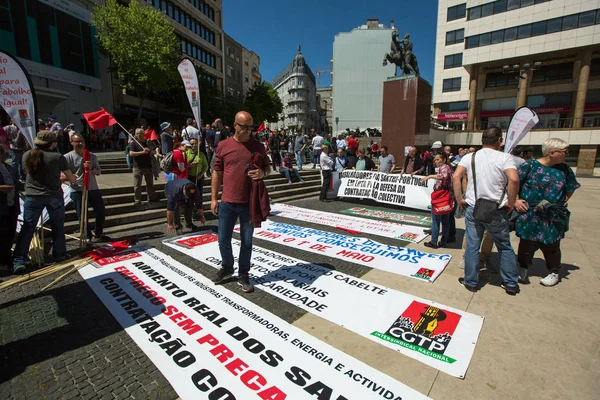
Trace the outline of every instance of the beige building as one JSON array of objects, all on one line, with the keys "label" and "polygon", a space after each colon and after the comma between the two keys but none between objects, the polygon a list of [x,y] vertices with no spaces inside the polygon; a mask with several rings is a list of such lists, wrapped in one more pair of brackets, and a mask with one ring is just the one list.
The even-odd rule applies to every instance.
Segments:
[{"label": "beige building", "polygon": [[317,129],[322,132],[326,132],[329,133],[333,126],[332,124],[333,106],[332,86],[327,87],[317,88],[317,101],[319,113],[319,126]]},{"label": "beige building", "polygon": [[578,166],[578,173],[591,171],[597,157],[597,148],[600,141],[600,0],[505,0],[497,1],[475,0],[439,0],[433,98],[435,125],[428,137],[420,137],[420,144],[426,144],[438,139],[449,145],[480,145],[480,131],[488,126],[496,126],[505,130],[516,107],[528,106],[538,113],[541,122],[522,140],[521,145],[532,145],[537,152],[542,142],[550,137],[559,137],[570,142],[570,152],[567,161]]},{"label": "beige building", "polygon": [[242,74],[243,96],[245,97],[249,89],[250,89],[255,85],[261,84],[262,78],[260,72],[260,57],[254,52],[243,47],[242,50],[242,56],[243,60],[242,67]]}]

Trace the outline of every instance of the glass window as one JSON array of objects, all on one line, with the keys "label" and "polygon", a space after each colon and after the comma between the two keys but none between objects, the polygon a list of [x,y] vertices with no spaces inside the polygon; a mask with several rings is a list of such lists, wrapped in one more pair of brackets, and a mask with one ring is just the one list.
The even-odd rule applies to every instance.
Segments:
[{"label": "glass window", "polygon": [[548,34],[561,31],[562,27],[562,18],[556,18],[547,21],[547,26],[546,33]]},{"label": "glass window", "polygon": [[491,39],[491,33],[487,32],[489,33],[484,33],[479,35],[479,46],[485,46],[490,45]]},{"label": "glass window", "polygon": [[449,7],[447,10],[447,21],[451,21],[457,19],[456,16],[456,7]]},{"label": "glass window", "polygon": [[481,18],[481,6],[476,6],[478,7],[473,7],[469,9],[469,20],[473,20],[476,19]]},{"label": "glass window", "polygon": [[597,11],[596,20],[596,24],[600,24],[600,10]]},{"label": "glass window", "polygon": [[524,7],[529,6],[534,4],[534,0],[521,0],[521,7]]},{"label": "glass window", "polygon": [[459,76],[458,78],[454,78],[446,79],[443,80],[443,92],[449,92],[460,91],[461,83],[461,79]]},{"label": "glass window", "polygon": [[196,46],[194,46],[192,53],[193,58],[196,58],[197,60],[197,54],[198,56],[197,50],[198,50]]},{"label": "glass window", "polygon": [[445,55],[444,62],[444,69],[448,69],[462,66],[462,53],[457,53],[459,54],[454,54],[446,56]]},{"label": "glass window", "polygon": [[179,10],[178,6],[177,8],[176,6],[174,12],[174,17],[175,21],[179,22],[180,15]]},{"label": "glass window", "polygon": [[488,3],[481,6],[481,17],[484,17],[492,15],[494,11],[494,4],[492,3]]},{"label": "glass window", "polygon": [[168,4],[167,11],[167,15],[172,18],[173,18],[173,7],[172,3],[169,2]]},{"label": "glass window", "polygon": [[581,13],[579,17],[579,27],[583,27],[591,25],[593,25],[595,21],[595,17],[596,11],[590,11],[582,13]]},{"label": "glass window", "polygon": [[546,29],[547,21],[541,21],[539,22],[533,23],[532,29],[531,36],[536,36],[543,35],[546,33]]},{"label": "glass window", "polygon": [[447,21],[451,21],[463,18],[466,16],[466,3],[464,3],[453,7],[449,7],[447,10]]},{"label": "glass window", "polygon": [[562,31],[576,28],[578,24],[578,14],[574,14],[576,15],[572,15],[563,17]]},{"label": "glass window", "polygon": [[461,102],[456,102],[442,103],[441,106],[441,112],[445,113],[447,112],[466,111],[470,108],[469,107],[468,101],[459,101]]},{"label": "glass window", "polygon": [[516,40],[517,36],[517,27],[512,27],[514,28],[508,28],[504,30],[504,41],[506,42],[514,40]]},{"label": "glass window", "polygon": [[494,14],[505,12],[507,7],[507,0],[502,0],[494,2]]},{"label": "glass window", "polygon": [[500,30],[498,31],[492,32],[492,39],[491,43],[494,44],[500,43],[504,41],[504,30]]},{"label": "glass window", "polygon": [[531,36],[532,26],[531,24],[526,24],[528,25],[523,25],[518,27],[518,39],[520,39],[527,38]]},{"label": "glass window", "polygon": [[511,10],[518,9],[520,6],[520,0],[508,0],[507,5],[507,10]]},{"label": "glass window", "polygon": [[477,35],[473,36],[467,37],[466,43],[466,47],[467,49],[479,47],[479,35]]},{"label": "glass window", "polygon": [[464,29],[462,29],[455,31],[456,33],[456,43],[462,43],[464,40]]}]

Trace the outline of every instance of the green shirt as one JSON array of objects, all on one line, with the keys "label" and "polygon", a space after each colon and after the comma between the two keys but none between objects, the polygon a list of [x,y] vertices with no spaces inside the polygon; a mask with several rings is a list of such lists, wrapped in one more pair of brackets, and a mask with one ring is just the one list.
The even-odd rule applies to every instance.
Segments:
[{"label": "green shirt", "polygon": [[[186,152],[189,167],[188,170],[188,176],[201,176],[207,172],[209,167],[206,157],[202,152],[195,154],[190,148]],[[195,163],[199,163],[194,166],[190,165]]]}]

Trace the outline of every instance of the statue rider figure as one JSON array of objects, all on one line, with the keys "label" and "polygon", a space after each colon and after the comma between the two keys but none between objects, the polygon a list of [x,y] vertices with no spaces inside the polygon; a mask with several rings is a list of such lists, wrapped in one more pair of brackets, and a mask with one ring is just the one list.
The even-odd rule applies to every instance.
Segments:
[{"label": "statue rider figure", "polygon": [[402,73],[406,75],[419,75],[419,71],[416,57],[412,51],[413,45],[409,38],[410,38],[410,34],[407,33],[401,42],[398,37],[398,32],[395,28],[392,32],[391,51],[385,55],[383,62],[383,66],[386,66],[389,62],[394,64],[401,69]]},{"label": "statue rider figure", "polygon": [[387,66],[389,60],[389,62],[394,64],[400,67],[404,60],[402,48],[401,44],[398,38],[398,32],[395,28],[392,32],[392,39],[390,49],[390,53],[386,53],[383,62],[383,66]]},{"label": "statue rider figure", "polygon": [[417,61],[415,56],[412,51],[413,45],[411,40],[410,42],[410,34],[406,33],[404,38],[402,42],[403,46],[404,60],[404,70],[406,74],[406,68],[413,74],[419,76],[419,71]]}]

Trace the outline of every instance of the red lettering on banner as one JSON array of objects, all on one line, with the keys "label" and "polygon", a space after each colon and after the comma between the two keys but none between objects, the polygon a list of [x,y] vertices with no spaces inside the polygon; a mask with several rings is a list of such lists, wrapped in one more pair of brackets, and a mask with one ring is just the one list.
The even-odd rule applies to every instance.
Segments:
[{"label": "red lettering on banner", "polygon": [[282,235],[278,234],[272,233],[268,231],[261,231],[257,233],[254,235],[259,236],[263,236],[263,237],[276,239],[280,237]]},{"label": "red lettering on banner", "polygon": [[300,246],[307,243],[310,243],[310,241],[303,241],[299,243],[298,242],[298,246]]},{"label": "red lettering on banner", "polygon": [[366,262],[370,262],[374,260],[376,258],[373,256],[369,256],[365,254],[358,252],[354,252],[347,250],[343,250],[335,254],[338,255],[343,256],[349,258]]},{"label": "red lettering on banner", "polygon": [[107,257],[96,259],[95,261],[98,265],[103,266],[114,263],[129,260],[140,257],[142,256],[137,252],[133,252],[131,253]]},{"label": "red lettering on banner", "polygon": [[249,370],[244,373],[239,379],[249,388],[256,391],[258,390],[267,383],[266,379],[261,375],[257,372],[253,370]]},{"label": "red lettering on banner", "polygon": [[232,361],[225,365],[225,368],[229,370],[234,376],[238,376],[238,372],[242,372],[245,369],[249,367],[250,366],[241,360],[241,359],[237,358],[236,359]]},{"label": "red lettering on banner", "polygon": [[323,245],[316,243],[318,244],[314,244],[308,248],[316,250],[323,252],[326,252],[324,251],[333,247],[331,246],[327,246]]},{"label": "red lettering on banner", "polygon": [[171,320],[177,323],[185,319],[187,319],[187,316],[181,312],[180,312],[176,314],[175,314],[170,317]]},{"label": "red lettering on banner", "polygon": [[295,238],[286,238],[282,241],[286,243],[290,242],[295,241]]},{"label": "red lettering on banner", "polygon": [[207,234],[188,238],[177,241],[176,243],[192,248],[219,241],[218,240],[218,236],[215,234]]}]

